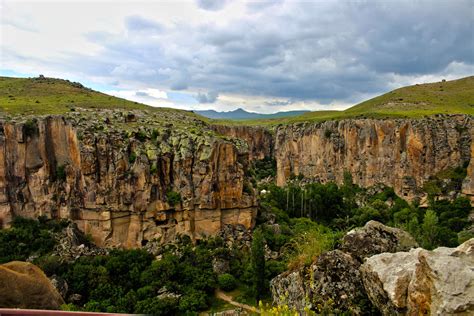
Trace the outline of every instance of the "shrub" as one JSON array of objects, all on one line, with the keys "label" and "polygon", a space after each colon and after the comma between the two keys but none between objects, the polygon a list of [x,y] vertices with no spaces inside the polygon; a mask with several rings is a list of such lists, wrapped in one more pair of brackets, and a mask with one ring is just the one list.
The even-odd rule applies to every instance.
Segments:
[{"label": "shrub", "polygon": [[167,192],[166,197],[168,203],[172,206],[174,206],[181,202],[181,197],[180,193],[171,190]]},{"label": "shrub", "polygon": [[288,265],[290,269],[296,268],[309,265],[322,253],[333,249],[335,244],[335,234],[329,229],[321,225],[319,225],[307,219],[297,219],[302,223],[297,223],[295,226],[295,231],[297,232],[297,236],[292,239],[286,246],[285,244],[283,251],[288,261]]},{"label": "shrub", "polygon": [[135,138],[140,141],[143,142],[147,139],[147,136],[145,132],[141,130],[135,133]]},{"label": "shrub", "polygon": [[65,181],[66,179],[66,175],[65,166],[63,165],[58,165],[56,168],[56,180],[61,181]]},{"label": "shrub", "polygon": [[332,131],[329,129],[325,129],[324,134],[325,138],[330,138],[332,134]]},{"label": "shrub", "polygon": [[136,153],[132,151],[129,156],[129,163],[132,164],[136,161],[137,157]]},{"label": "shrub", "polygon": [[24,123],[23,128],[23,132],[25,135],[30,137],[35,135],[38,134],[39,130],[37,125],[37,121],[32,119],[29,119]]},{"label": "shrub", "polygon": [[219,275],[218,278],[218,284],[221,289],[225,291],[231,291],[235,289],[237,285],[237,282],[234,276],[230,275],[232,274],[224,273],[226,274]]}]

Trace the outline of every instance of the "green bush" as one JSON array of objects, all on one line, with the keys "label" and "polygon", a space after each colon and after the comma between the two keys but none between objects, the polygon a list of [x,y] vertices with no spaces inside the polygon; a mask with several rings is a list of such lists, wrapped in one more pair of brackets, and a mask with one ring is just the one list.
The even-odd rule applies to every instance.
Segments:
[{"label": "green bush", "polygon": [[232,274],[224,273],[226,274],[219,275],[218,278],[218,283],[220,288],[225,291],[230,291],[234,290],[237,286],[237,282],[234,276],[230,275]]},{"label": "green bush", "polygon": [[174,206],[180,203],[181,201],[181,197],[180,193],[176,192],[171,190],[172,191],[168,191],[166,195],[167,202],[172,206]]},{"label": "green bush", "polygon": [[135,134],[135,138],[138,140],[142,142],[146,141],[147,137],[147,136],[145,132],[140,130],[141,131],[136,132]]},{"label": "green bush", "polygon": [[137,154],[136,153],[132,151],[129,156],[129,163],[132,164],[136,161],[137,157]]},{"label": "green bush", "polygon": [[65,169],[66,167],[63,165],[58,165],[56,168],[56,179],[59,181],[65,181],[67,177],[67,175]]},{"label": "green bush", "polygon": [[25,136],[30,137],[38,134],[39,130],[37,125],[37,121],[32,119],[29,119],[24,123],[23,128],[23,132]]}]

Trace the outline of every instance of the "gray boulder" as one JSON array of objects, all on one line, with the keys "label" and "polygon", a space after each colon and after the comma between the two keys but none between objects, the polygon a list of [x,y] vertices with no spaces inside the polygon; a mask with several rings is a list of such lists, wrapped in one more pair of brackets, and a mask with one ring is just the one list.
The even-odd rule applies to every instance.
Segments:
[{"label": "gray boulder", "polygon": [[357,228],[349,232],[345,235],[341,246],[341,250],[350,254],[362,262],[366,258],[370,257],[374,255],[387,252],[392,253],[402,251],[407,251],[418,246],[418,245],[414,238],[408,233],[403,230],[386,226],[376,221],[368,221],[363,228]]},{"label": "gray boulder", "polygon": [[408,252],[388,253],[379,254],[367,259],[360,269],[365,289],[371,301],[385,315],[474,315],[474,237],[456,248],[449,248],[443,247],[430,251],[419,248],[413,249]]}]

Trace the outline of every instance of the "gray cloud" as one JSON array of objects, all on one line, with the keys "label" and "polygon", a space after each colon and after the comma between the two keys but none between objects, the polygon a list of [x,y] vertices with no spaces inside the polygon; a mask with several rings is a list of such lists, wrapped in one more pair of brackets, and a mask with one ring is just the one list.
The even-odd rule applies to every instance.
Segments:
[{"label": "gray cloud", "polygon": [[[101,53],[93,57],[77,54],[53,62],[71,71],[76,71],[91,76],[110,77],[113,81],[128,82],[174,90],[217,91],[222,95],[233,94],[287,99],[293,102],[310,100],[325,104],[337,102],[351,103],[358,102],[360,98],[389,90],[401,83],[400,78],[433,75],[453,70],[457,73],[474,65],[473,5],[471,1],[433,1],[311,2],[282,1],[263,7],[251,6],[253,13],[232,20],[231,15],[227,24],[188,24],[181,22],[167,27],[165,33],[160,23],[136,15],[125,19],[126,33],[99,32],[88,34],[88,39],[102,46]],[[221,1],[199,1],[200,8],[225,11]],[[200,93],[195,98],[202,103],[216,102],[218,94]],[[278,103],[267,102],[265,106],[286,106]]]},{"label": "gray cloud", "polygon": [[220,10],[226,6],[226,4],[230,1],[226,0],[196,0],[198,7],[205,10],[216,11]]},{"label": "gray cloud", "polygon": [[211,91],[206,94],[207,93],[198,93],[196,96],[196,100],[200,103],[214,103],[217,101],[218,97],[219,96],[217,92],[213,91]]},{"label": "gray cloud", "polygon": [[144,17],[134,15],[133,16],[129,16],[125,18],[125,23],[128,30],[135,31],[148,31],[159,32],[163,31],[164,27],[159,23],[155,21],[143,18]]}]

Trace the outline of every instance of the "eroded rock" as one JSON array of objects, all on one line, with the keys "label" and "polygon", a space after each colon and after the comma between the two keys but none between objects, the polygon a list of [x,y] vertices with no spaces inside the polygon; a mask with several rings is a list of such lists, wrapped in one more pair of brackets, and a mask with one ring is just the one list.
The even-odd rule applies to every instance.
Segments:
[{"label": "eroded rock", "polygon": [[386,226],[376,221],[368,221],[364,227],[355,229],[349,232],[345,235],[341,246],[341,250],[345,251],[361,261],[376,254],[387,252],[392,252],[407,251],[412,248],[418,247],[417,243],[411,235],[403,230]]},{"label": "eroded rock", "polygon": [[413,249],[408,252],[388,253],[379,254],[367,259],[361,267],[362,276],[365,288],[370,299],[385,315],[423,315],[427,314],[434,315],[470,315],[474,313],[474,239],[470,239],[456,248],[440,248],[430,251],[419,248]]},{"label": "eroded rock", "polygon": [[60,305],[64,304],[64,300],[43,272],[36,266],[30,263],[24,262],[15,261],[0,265],[0,307],[7,308],[36,309],[59,309]]}]

